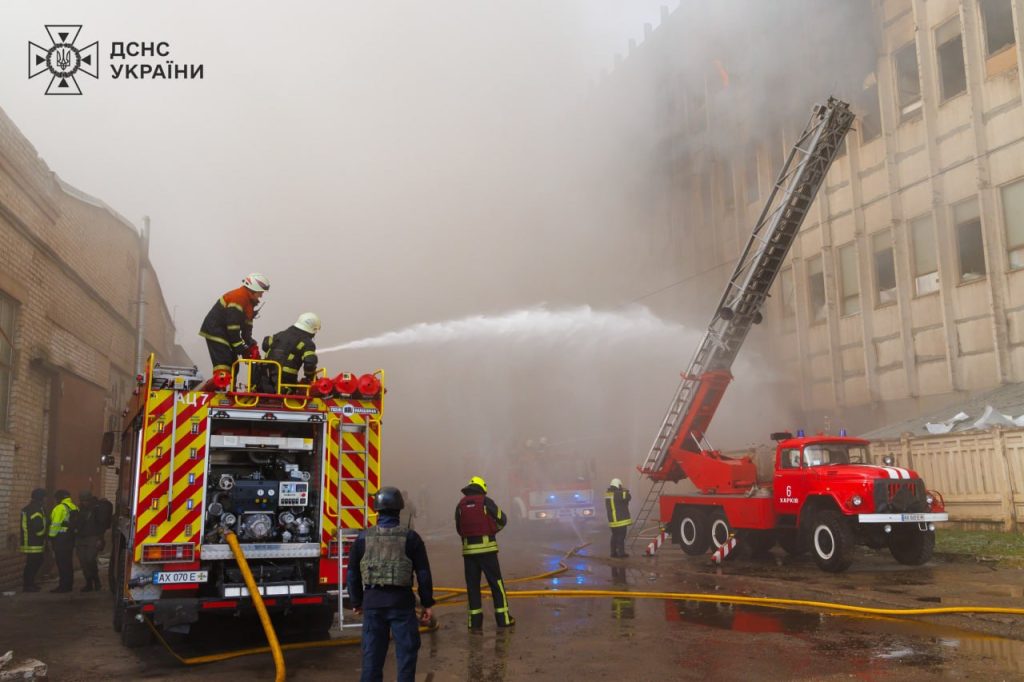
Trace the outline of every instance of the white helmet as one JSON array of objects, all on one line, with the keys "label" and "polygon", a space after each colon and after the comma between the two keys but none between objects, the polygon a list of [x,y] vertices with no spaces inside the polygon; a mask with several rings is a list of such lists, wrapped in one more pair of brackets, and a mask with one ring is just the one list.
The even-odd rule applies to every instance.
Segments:
[{"label": "white helmet", "polygon": [[618,478],[613,478],[610,482],[610,487],[614,487],[621,488],[622,486],[622,481]]},{"label": "white helmet", "polygon": [[270,288],[270,283],[268,278],[263,274],[256,272],[252,272],[244,278],[242,282],[244,287],[255,292],[267,292]]},{"label": "white helmet", "polygon": [[310,312],[301,313],[293,326],[298,328],[311,334],[315,334],[321,329],[321,320],[317,314]]}]

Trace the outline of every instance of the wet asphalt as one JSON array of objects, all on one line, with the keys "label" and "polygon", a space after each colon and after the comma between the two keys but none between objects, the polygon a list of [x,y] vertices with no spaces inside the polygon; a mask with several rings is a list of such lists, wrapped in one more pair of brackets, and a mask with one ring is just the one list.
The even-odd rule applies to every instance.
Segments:
[{"label": "wet asphalt", "polygon": [[[888,608],[913,608],[944,605],[1024,606],[1024,570],[939,556],[925,567],[908,568],[895,563],[887,553],[861,549],[854,567],[840,576],[821,573],[809,558],[789,559],[777,549],[763,558],[740,557],[717,567],[704,558],[686,557],[677,547],[667,543],[655,558],[608,559],[606,529],[596,527],[578,532],[565,528],[530,529],[501,538],[501,563],[506,580],[555,569],[571,547],[590,542],[580,553],[564,560],[569,570],[553,578],[509,585],[517,625],[508,631],[495,629],[487,601],[484,633],[466,632],[463,603],[437,607],[439,630],[423,636],[417,680],[801,680],[805,679],[912,680],[950,679],[1024,680],[1024,617],[997,615],[951,615],[902,618],[846,614],[806,608],[770,608],[670,599],[638,599],[626,595],[591,598],[515,598],[516,589],[656,591],[794,598]],[[137,650],[125,650],[110,626],[110,593],[57,595],[44,592],[0,597],[0,649],[46,662],[54,680],[186,679],[273,680],[274,672],[270,655],[254,656],[197,667],[184,667],[159,645]],[[168,639],[181,655],[192,656],[265,643],[256,624],[229,618]],[[287,652],[288,680],[356,679],[361,666],[358,646]],[[461,560],[455,540],[444,528],[425,532],[436,585],[463,587]],[[385,679],[395,679],[393,654],[385,669]],[[334,637],[357,635],[357,630],[333,631]]]}]

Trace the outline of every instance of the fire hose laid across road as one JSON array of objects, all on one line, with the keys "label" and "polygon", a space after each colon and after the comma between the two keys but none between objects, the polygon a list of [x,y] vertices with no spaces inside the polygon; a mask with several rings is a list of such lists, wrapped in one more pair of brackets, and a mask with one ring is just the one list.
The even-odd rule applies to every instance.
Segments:
[{"label": "fire hose laid across road", "polygon": [[[777,607],[788,608],[801,607],[821,610],[881,616],[900,617],[975,613],[1024,616],[1024,608],[981,606],[956,606],[900,609],[869,607],[821,601],[735,595],[694,593],[588,589],[546,590],[508,590],[508,598],[582,598],[611,597],[710,602],[748,605],[768,608]],[[353,637],[280,645],[244,555],[233,533],[227,533],[226,538],[242,572],[270,645],[194,657],[183,657],[173,650],[147,617],[147,623],[163,646],[183,665],[199,665],[270,652],[273,656],[276,672],[275,682],[283,682],[286,674],[283,651],[357,645],[362,638]],[[558,568],[539,574],[506,580],[506,584],[532,582],[557,576],[569,570],[566,561],[591,543],[586,543],[572,548],[560,559]],[[434,590],[444,594],[436,601],[446,606],[456,603],[455,598],[468,592],[465,588],[438,587]],[[439,629],[435,620],[430,626],[420,627],[422,633]]]}]

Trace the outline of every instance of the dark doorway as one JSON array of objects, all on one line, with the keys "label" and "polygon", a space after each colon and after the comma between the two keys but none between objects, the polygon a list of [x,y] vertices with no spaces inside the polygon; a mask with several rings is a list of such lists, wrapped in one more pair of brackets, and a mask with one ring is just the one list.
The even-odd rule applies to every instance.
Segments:
[{"label": "dark doorway", "polygon": [[90,490],[95,494],[101,494],[100,452],[104,421],[105,390],[69,372],[59,369],[52,375],[47,476],[47,487],[51,492],[61,488],[68,490],[76,501],[80,491]]}]

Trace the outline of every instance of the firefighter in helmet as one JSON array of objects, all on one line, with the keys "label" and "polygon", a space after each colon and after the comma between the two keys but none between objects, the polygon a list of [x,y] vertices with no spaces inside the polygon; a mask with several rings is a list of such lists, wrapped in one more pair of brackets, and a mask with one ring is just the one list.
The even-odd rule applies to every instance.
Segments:
[{"label": "firefighter in helmet", "polygon": [[220,372],[229,373],[236,357],[245,355],[252,358],[258,357],[259,349],[253,337],[253,322],[257,314],[256,305],[264,294],[270,289],[269,279],[260,273],[254,272],[244,278],[241,286],[224,294],[215,302],[202,323],[199,335],[206,339],[214,374]]},{"label": "firefighter in helmet", "polygon": [[462,490],[463,497],[456,508],[455,515],[456,529],[461,538],[468,600],[468,627],[472,630],[480,630],[483,624],[483,613],[480,586],[481,572],[486,579],[491,591],[498,627],[510,627],[516,623],[509,611],[508,601],[500,570],[496,534],[507,524],[507,517],[492,499],[486,496],[487,485],[483,478],[474,475]]},{"label": "firefighter in helmet", "polygon": [[628,557],[625,551],[625,540],[629,526],[632,522],[630,517],[629,506],[631,498],[629,490],[624,488],[621,480],[613,477],[605,494],[605,503],[608,521],[611,532],[611,558],[624,558]]},{"label": "firefighter in helmet", "polygon": [[[321,319],[313,312],[304,312],[299,316],[294,324],[282,331],[264,338],[262,344],[267,359],[280,363],[282,376],[280,380],[282,384],[299,384],[299,369],[304,371],[303,383],[311,383],[315,375],[318,361],[314,337],[321,327]],[[277,392],[277,370],[275,366],[264,367],[265,371],[261,384],[261,392],[268,393]]]},{"label": "firefighter in helmet", "polygon": [[[359,533],[349,555],[347,584],[352,608],[363,615],[362,638],[362,667],[361,682],[380,681],[389,643],[389,631],[396,644],[397,679],[401,682],[413,682],[421,640],[418,625],[431,623],[433,603],[432,580],[426,548],[421,536],[400,523],[400,512],[405,506],[401,492],[396,487],[382,487],[374,498],[374,508],[378,514],[378,524]],[[415,598],[412,588],[414,574],[423,611],[417,620]]]},{"label": "firefighter in helmet", "polygon": [[79,509],[72,500],[69,492],[65,490],[57,490],[53,496],[57,503],[51,510],[48,532],[59,575],[59,582],[57,587],[50,591],[56,593],[65,593],[72,591],[74,576],[73,556],[75,545],[75,538],[78,525]]}]

